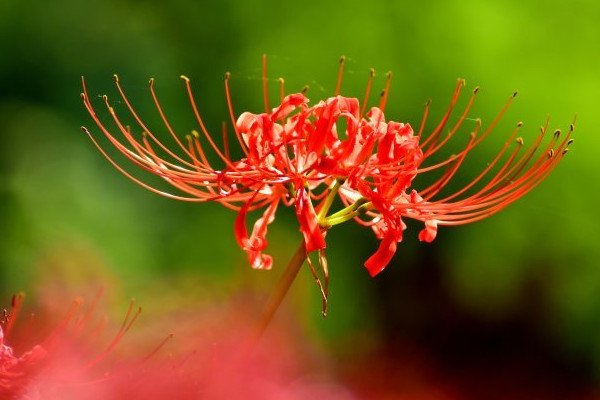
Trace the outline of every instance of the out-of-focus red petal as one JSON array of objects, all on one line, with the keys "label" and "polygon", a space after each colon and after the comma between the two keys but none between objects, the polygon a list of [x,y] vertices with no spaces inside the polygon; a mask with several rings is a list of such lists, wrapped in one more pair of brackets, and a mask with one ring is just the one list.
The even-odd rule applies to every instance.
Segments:
[{"label": "out-of-focus red petal", "polygon": [[316,213],[313,207],[305,188],[301,187],[297,189],[295,202],[296,206],[296,212],[298,220],[300,224],[300,230],[303,234],[307,253],[317,250],[322,249],[326,247],[324,236],[320,229]]}]

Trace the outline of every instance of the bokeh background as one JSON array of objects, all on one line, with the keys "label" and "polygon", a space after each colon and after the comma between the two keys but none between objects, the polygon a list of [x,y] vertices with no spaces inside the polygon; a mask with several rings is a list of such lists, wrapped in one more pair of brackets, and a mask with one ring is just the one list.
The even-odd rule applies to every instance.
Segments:
[{"label": "bokeh background", "polygon": [[[33,304],[52,301],[67,305],[71,294],[93,294],[99,285],[106,285],[116,314],[130,295],[146,307],[146,322],[187,309],[190,316],[214,304],[259,304],[266,297],[300,239],[293,211],[281,209],[269,232],[269,248],[276,261],[272,272],[251,271],[233,236],[234,213],[215,204],[186,204],[158,197],[127,180],[105,161],[78,127],[94,125],[80,101],[80,76],[85,75],[92,100],[101,110],[103,93],[108,95],[118,113],[126,114],[125,105],[118,100],[112,78],[115,72],[140,113],[161,131],[146,82],[152,77],[171,121],[183,135],[195,127],[179,74],[190,76],[207,126],[214,133],[228,117],[223,88],[223,73],[230,70],[235,111],[262,111],[261,54],[268,56],[273,99],[278,76],[284,77],[288,91],[298,91],[309,84],[308,97],[315,101],[333,94],[340,54],[348,56],[342,94],[362,97],[371,66],[377,70],[375,88],[383,88],[387,70],[394,72],[386,116],[418,125],[426,99],[433,98],[431,126],[444,112],[457,78],[466,78],[468,88],[483,87],[470,117],[490,122],[515,89],[519,95],[493,136],[468,159],[464,177],[482,168],[492,158],[517,121],[524,121],[523,138],[531,143],[549,113],[551,129],[567,129],[576,113],[575,144],[562,164],[545,183],[501,213],[473,225],[442,229],[432,245],[417,242],[418,224],[410,224],[391,266],[373,280],[361,265],[378,245],[371,231],[347,223],[329,233],[327,252],[331,276],[329,316],[320,317],[320,297],[308,270],[302,270],[277,319],[294,330],[306,346],[326,360],[327,372],[358,398],[436,399],[441,398],[589,398],[600,388],[600,232],[598,147],[600,119],[600,4],[592,1],[411,2],[399,1],[207,1],[65,0],[58,2],[3,0],[0,4],[0,296],[7,305],[12,293],[24,289]],[[158,336],[177,330],[178,322],[151,325]]]}]

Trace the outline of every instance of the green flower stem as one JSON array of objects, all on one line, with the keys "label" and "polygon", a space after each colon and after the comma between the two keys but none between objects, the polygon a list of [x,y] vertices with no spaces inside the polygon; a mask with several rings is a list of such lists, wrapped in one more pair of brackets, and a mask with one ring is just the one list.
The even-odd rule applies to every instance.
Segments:
[{"label": "green flower stem", "polygon": [[[355,206],[358,202],[357,202],[343,210],[330,216],[325,218],[323,226],[328,228],[341,223],[348,221],[357,216],[359,216],[370,210],[375,209],[374,205],[370,202],[365,203],[356,207]],[[353,211],[352,208],[356,208]]]},{"label": "green flower stem", "polygon": [[332,187],[330,192],[325,199],[322,206],[319,211],[317,216],[317,220],[321,223],[325,218],[328,212],[331,207],[336,196],[343,182],[342,180],[336,180]]},{"label": "green flower stem", "polygon": [[346,215],[351,212],[355,211],[358,208],[363,205],[367,202],[366,198],[362,197],[352,204],[345,208],[335,213],[330,215],[328,218],[335,218]]},{"label": "green flower stem", "polygon": [[263,310],[262,316],[251,339],[250,348],[253,348],[267,328],[290,288],[306,258],[306,252],[304,242],[303,240],[290,260],[274,291],[272,293]]}]

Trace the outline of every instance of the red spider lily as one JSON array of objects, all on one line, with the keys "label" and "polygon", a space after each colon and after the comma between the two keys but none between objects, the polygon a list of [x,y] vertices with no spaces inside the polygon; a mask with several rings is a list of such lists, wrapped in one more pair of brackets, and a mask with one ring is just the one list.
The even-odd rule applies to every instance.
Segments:
[{"label": "red spider lily", "polygon": [[[99,379],[90,373],[116,346],[140,314],[141,309],[134,311],[132,301],[120,329],[108,346],[99,352],[94,350],[94,342],[106,323],[106,318],[93,323],[93,316],[100,294],[86,311],[81,311],[82,299],[76,299],[65,315],[47,337],[31,347],[29,343],[40,329],[35,322],[32,314],[27,325],[21,329],[15,330],[15,322],[22,306],[23,294],[13,296],[10,312],[5,310],[0,326],[0,399],[23,398],[62,398],[74,388],[89,384]],[[17,355],[16,351],[23,348],[31,348]]]},{"label": "red spider lily", "polygon": [[[183,77],[194,114],[205,141],[225,164],[220,170],[209,163],[198,132],[192,131],[184,145],[171,127],[155,94],[154,83],[150,79],[150,92],[167,131],[180,149],[179,155],[153,135],[134,110],[115,76],[115,82],[125,104],[144,133],[137,139],[117,116],[104,95],[104,101],[120,133],[120,138],[110,132],[95,112],[84,84],[83,102],[97,125],[110,142],[132,162],[162,178],[185,195],[168,193],[138,180],[111,158],[87,129],[83,128],[106,158],[126,176],[150,190],[165,196],[186,201],[216,201],[239,212],[235,227],[236,240],[248,254],[250,264],[256,269],[269,269],[272,265],[271,257],[262,253],[267,246],[266,233],[280,202],[295,206],[306,253],[326,248],[325,233],[334,225],[353,219],[372,228],[381,242],[379,249],[364,263],[372,277],[382,271],[392,258],[405,228],[403,217],[424,221],[425,226],[418,239],[429,242],[434,239],[439,225],[457,225],[476,221],[497,212],[535,187],[555,168],[567,151],[573,126],[561,141],[558,130],[543,150],[539,150],[548,124],[530,147],[522,152],[523,140],[516,137],[520,123],[494,159],[473,181],[457,192],[442,198],[435,198],[456,173],[468,154],[491,133],[511,102],[513,95],[494,121],[482,131],[479,119],[463,150],[441,162],[423,166],[457,133],[467,116],[479,89],[474,90],[465,109],[451,128],[446,129],[465,82],[459,80],[447,112],[430,134],[424,135],[429,103],[416,135],[410,125],[386,120],[384,114],[391,77],[390,73],[378,106],[366,112],[373,76],[371,72],[362,108],[357,99],[339,96],[344,62],[342,57],[335,96],[311,105],[303,93],[286,95],[281,78],[281,105],[271,110],[267,93],[266,61],[263,57],[263,81],[265,112],[261,114],[243,113],[235,120],[229,89],[229,73],[225,78],[226,95],[235,134],[244,156],[232,161],[224,129],[223,150],[218,147],[206,129],[198,111],[188,78]],[[417,174],[444,169],[433,185],[417,190],[411,186]],[[247,212],[262,208],[266,208],[249,235],[246,225]],[[346,207],[337,212],[328,214],[335,197],[339,197]],[[517,144],[514,150],[507,150],[513,141]]]}]

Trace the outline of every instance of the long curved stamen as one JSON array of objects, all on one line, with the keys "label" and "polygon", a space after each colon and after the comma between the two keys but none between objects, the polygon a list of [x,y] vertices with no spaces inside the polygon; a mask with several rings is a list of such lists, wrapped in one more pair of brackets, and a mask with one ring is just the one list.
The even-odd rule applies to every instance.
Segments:
[{"label": "long curved stamen", "polygon": [[97,307],[98,303],[102,297],[104,293],[104,287],[101,287],[98,291],[90,306],[86,312],[83,316],[75,325],[73,329],[73,334],[78,334],[82,328],[86,326],[91,318]]},{"label": "long curved stamen", "polygon": [[454,93],[452,99],[448,108],[443,118],[442,119],[433,131],[425,140],[421,145],[422,149],[427,149],[427,146],[433,147],[438,139],[449,118],[460,95],[461,90],[465,85],[465,79],[458,79]]},{"label": "long curved stamen", "polygon": [[[105,135],[125,156],[138,165],[152,172],[155,170],[155,165],[147,165],[149,160],[148,156],[154,152],[148,153],[148,146],[144,146],[138,143],[132,136],[128,127],[124,127],[116,115],[113,108],[109,105],[107,97],[103,96],[104,102],[110,114],[120,130],[127,140],[133,147],[137,154],[131,151],[117,140],[114,137],[104,126],[100,121],[93,109],[85,86],[85,81],[82,77],[83,87],[84,91],[81,96],[85,106],[96,123]],[[195,166],[183,160],[170,151],[168,153],[183,164],[193,168]],[[152,137],[155,142],[159,144],[161,148],[166,149],[166,147],[149,133],[145,133]],[[180,167],[161,159],[161,163],[172,167],[181,168]],[[210,171],[207,168],[203,171]],[[142,122],[142,127],[145,127]]]},{"label": "long curved stamen", "polygon": [[124,335],[126,334],[142,312],[142,308],[138,307],[136,311],[132,314],[134,300],[132,299],[124,320],[120,329],[106,349],[92,361],[87,365],[85,369],[89,369],[96,365],[106,357],[118,344]]},{"label": "long curved stamen", "polygon": [[338,96],[340,92],[343,75],[344,67],[345,62],[346,58],[345,56],[341,56],[339,62],[340,65],[338,75],[334,96]]},{"label": "long curved stamen", "polygon": [[161,106],[157,98],[154,88],[154,80],[152,77],[149,82],[150,91],[157,110],[167,129],[171,135],[182,149],[187,152],[187,150],[183,144],[173,130],[165,115]]},{"label": "long curved stamen", "polygon": [[384,89],[381,94],[381,100],[380,98],[379,108],[384,112],[385,108],[389,94],[389,91],[391,82],[392,74],[389,70],[386,74],[386,84]]},{"label": "long curved stamen", "polygon": [[[481,173],[467,185],[460,190],[451,195],[439,200],[439,202],[447,202],[459,196],[468,190],[480,181],[493,167],[501,157],[504,153],[510,144],[513,140],[522,125],[520,121],[515,129],[511,135],[511,136],[497,155]],[[505,163],[505,167],[509,166],[517,153],[521,148],[523,144],[523,140],[521,139],[516,141],[518,145],[511,156],[509,157],[509,161]]]},{"label": "long curved stamen", "polygon": [[265,112],[268,116],[270,114],[270,110],[268,97],[268,92],[267,71],[267,55],[263,53],[262,60],[262,78],[263,94],[264,100]]},{"label": "long curved stamen", "polygon": [[51,347],[58,339],[64,332],[72,320],[76,313],[83,303],[83,299],[77,298],[72,302],[71,306],[58,325],[54,330],[51,335],[46,338],[43,343],[42,342],[43,347]]},{"label": "long curved stamen", "polygon": [[127,172],[108,155],[91,134],[84,126],[82,129],[90,138],[96,147],[107,160],[114,167],[126,177],[144,188],[162,196],[165,197],[183,201],[194,202],[204,202],[209,200],[205,198],[199,198],[187,197],[176,195],[153,188],[155,187],[150,186],[136,178]]},{"label": "long curved stamen", "polygon": [[[527,153],[519,162],[520,167],[513,173],[511,177],[507,178],[507,180],[512,181],[515,177],[519,175],[532,158],[537,151],[542,140],[546,133],[548,129],[549,118],[547,118],[545,125],[540,128],[540,133],[536,140]],[[553,138],[548,145],[548,149],[552,147],[560,135],[560,130],[556,130]]]},{"label": "long curved stamen", "polygon": [[[484,195],[481,194],[489,190],[489,184],[479,192],[461,201],[449,204],[444,204],[436,205],[434,202],[429,205],[423,205],[423,209],[431,208],[446,209],[453,214],[457,213],[458,215],[452,217],[448,215],[444,219],[451,220],[478,217],[490,212],[496,212],[518,198],[522,196],[540,183],[543,179],[556,165],[565,153],[566,146],[570,143],[568,136],[563,141],[556,150],[552,149],[543,152],[536,163],[524,174],[519,178],[513,182],[503,184],[488,194]],[[503,181],[495,177],[491,182]],[[482,210],[480,211],[470,212],[473,210]],[[511,174],[511,170],[506,174]]]},{"label": "long curved stamen", "polygon": [[[195,100],[191,91],[190,83],[189,78],[182,75],[181,77],[185,82],[186,86],[188,90],[188,96],[195,116],[197,121],[200,126],[201,130],[209,143],[215,152],[225,163],[229,167],[233,167],[230,159],[225,156],[215,143],[211,136],[208,132],[204,124],[196,106]],[[235,121],[232,122],[235,124]]]},{"label": "long curved stamen", "polygon": [[445,138],[439,143],[434,147],[429,147],[423,156],[426,158],[434,154],[450,140],[457,131],[464,121],[474,102],[477,94],[479,90],[479,87],[476,87],[473,91],[472,95],[468,103],[458,121]]},{"label": "long curved stamen", "polygon": [[283,103],[285,96],[285,92],[284,87],[285,81],[284,79],[280,77],[278,80],[278,81],[280,85],[280,102]]},{"label": "long curved stamen", "polygon": [[373,80],[375,75],[375,71],[373,67],[372,69],[371,67],[368,80],[365,92],[363,103],[360,113],[359,119],[362,120],[368,103],[369,98]]},{"label": "long curved stamen", "polygon": [[141,360],[142,363],[147,361],[150,359],[160,351],[169,341],[173,339],[174,335],[174,333],[169,333],[158,345]]},{"label": "long curved stamen", "polygon": [[225,75],[224,83],[225,85],[226,99],[231,120],[235,134],[242,150],[246,157],[250,156],[249,155],[248,149],[246,144],[241,136],[240,132],[239,132],[237,127],[233,109],[229,87],[229,82],[231,75],[228,71]]},{"label": "long curved stamen", "polygon": [[423,115],[417,136],[418,140],[420,141],[427,119],[429,111],[431,100],[427,100],[425,104]]},{"label": "long curved stamen", "polygon": [[[471,146],[466,148],[461,152],[449,158],[444,161],[431,166],[426,167],[418,169],[416,173],[421,173],[430,171],[446,165],[462,156],[463,153],[471,150],[484,140],[492,131],[506,112],[512,101],[516,96],[518,92],[514,92],[496,117],[484,132],[475,140]],[[451,107],[449,113],[453,107],[453,104],[457,101],[458,92],[460,92],[460,85],[459,85],[453,99],[453,103],[451,103]],[[447,120],[449,114],[447,113],[443,120]],[[427,138],[426,143],[433,135]],[[440,126],[438,125],[435,131],[437,131]]]},{"label": "long curved stamen", "polygon": [[5,337],[8,337],[13,327],[19,313],[22,307],[24,297],[24,293],[21,292],[12,296],[11,303],[11,308],[8,314],[5,318],[6,324],[4,332]]},{"label": "long curved stamen", "polygon": [[[121,85],[119,80],[118,75],[114,74],[114,80],[120,95],[130,112],[138,124],[161,148],[164,151],[179,162],[189,165],[189,163],[181,158],[173,152],[153,135],[151,131],[144,123],[135,111],[124,92]],[[176,142],[181,148],[181,143],[177,137],[170,131],[174,138]],[[149,84],[152,93],[153,89],[153,79],[149,80]],[[82,76],[84,88],[84,93],[86,93],[87,98],[87,92],[85,88],[85,83]],[[155,99],[155,104],[160,108],[156,98]],[[130,143],[132,142],[130,139]]]},{"label": "long curved stamen", "polygon": [[[459,168],[463,162],[467,154],[468,153],[464,153],[462,157],[458,159],[455,165],[447,176],[423,199],[427,201],[440,191],[451,179]],[[471,134],[471,138],[467,146],[467,147],[471,146],[474,140],[481,125],[477,124],[474,132]]]},{"label": "long curved stamen", "polygon": [[222,125],[222,133],[224,150],[224,154],[226,159],[231,160],[231,156],[229,146],[228,136],[227,127],[226,123],[223,120]]},{"label": "long curved stamen", "polygon": [[476,145],[485,139],[491,132],[502,118],[508,109],[513,100],[517,96],[518,92],[514,92],[509,98],[506,102],[501,110],[492,122],[480,137],[476,140],[475,145]]},{"label": "long curved stamen", "polygon": [[[482,204],[478,205],[479,211],[455,215],[449,214],[436,216],[437,220],[440,225],[460,225],[478,221],[487,217],[497,212],[525,194],[532,190],[543,181],[546,176],[551,172],[566,153],[566,149],[561,151],[557,156],[553,153],[547,155],[552,162],[544,164],[545,167],[540,169],[534,177],[530,185],[526,185],[515,191],[498,199],[494,203]],[[410,216],[417,219],[422,219],[422,217],[416,216]]]}]

